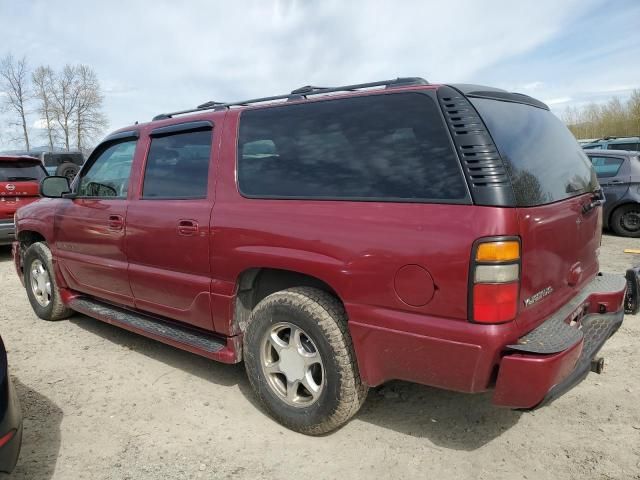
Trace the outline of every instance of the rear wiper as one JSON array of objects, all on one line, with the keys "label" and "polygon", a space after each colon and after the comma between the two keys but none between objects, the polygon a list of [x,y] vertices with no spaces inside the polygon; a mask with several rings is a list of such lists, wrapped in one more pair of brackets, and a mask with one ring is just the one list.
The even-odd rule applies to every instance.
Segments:
[{"label": "rear wiper", "polygon": [[13,177],[9,177],[8,176],[7,181],[30,181],[37,180],[39,179],[34,177],[20,176],[15,176]]},{"label": "rear wiper", "polygon": [[601,187],[595,190],[594,190],[591,198],[589,203],[585,203],[582,207],[582,213],[585,214],[597,207],[603,205],[605,202],[605,197],[603,189]]}]

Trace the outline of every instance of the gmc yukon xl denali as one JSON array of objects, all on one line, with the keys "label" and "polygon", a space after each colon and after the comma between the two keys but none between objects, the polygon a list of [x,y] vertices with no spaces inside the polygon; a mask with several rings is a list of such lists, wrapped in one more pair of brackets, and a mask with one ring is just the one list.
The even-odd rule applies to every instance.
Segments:
[{"label": "gmc yukon xl denali", "polygon": [[34,312],[44,320],[61,320],[76,311],[226,364],[244,361],[252,387],[268,412],[287,427],[308,434],[321,434],[341,426],[359,410],[369,388],[396,378],[462,392],[492,391],[495,405],[528,410],[546,404],[582,380],[593,367],[596,354],[624,319],[625,276],[600,273],[598,264],[603,198],[590,162],[568,130],[542,102],[527,96],[476,85],[432,85],[417,77],[332,88],[303,87],[285,95],[231,103],[208,102],[195,109],[160,115],[149,123],[131,126],[112,133],[95,149],[72,184],[64,177],[49,177],[40,184],[43,199],[18,211],[14,258]]}]

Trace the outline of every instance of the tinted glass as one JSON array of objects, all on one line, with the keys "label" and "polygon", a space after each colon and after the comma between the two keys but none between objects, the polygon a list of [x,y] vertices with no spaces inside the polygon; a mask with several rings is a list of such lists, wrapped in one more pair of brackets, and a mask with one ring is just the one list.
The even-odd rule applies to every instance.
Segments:
[{"label": "tinted glass", "polygon": [[638,151],[639,147],[638,143],[609,143],[607,147],[607,149],[612,150],[623,150]]},{"label": "tinted glass", "polygon": [[183,133],[152,139],[146,165],[143,192],[143,198],[150,199],[184,199],[203,198],[207,197],[208,175],[210,160],[212,134],[211,130]]},{"label": "tinted glass", "polygon": [[530,206],[546,204],[558,201],[587,192],[592,192],[597,186],[597,180],[590,161],[574,137],[563,123],[549,111],[531,106],[518,103],[472,98],[472,102],[481,115],[493,138],[510,174],[518,206]]},{"label": "tinted glass", "polygon": [[586,146],[582,148],[585,149],[587,150],[590,149],[602,149],[602,145],[595,145],[593,146]]},{"label": "tinted glass", "polygon": [[131,140],[111,145],[100,153],[97,159],[93,161],[88,171],[83,174],[79,182],[78,191],[78,196],[89,197],[103,197],[126,198],[127,194],[132,163],[136,144],[136,140]]},{"label": "tinted glass", "polygon": [[366,199],[409,201],[413,200],[462,201],[467,198],[465,182],[436,104],[426,94],[406,93],[362,97],[259,109],[245,111],[241,116],[238,149],[238,175],[240,191],[246,196],[283,198]]},{"label": "tinted glass", "polygon": [[598,157],[592,156],[590,158],[595,170],[597,175],[599,178],[606,177],[611,177],[616,176],[621,166],[625,159],[620,158],[608,157]]},{"label": "tinted glass", "polygon": [[0,182],[38,181],[42,180],[47,174],[43,167],[33,161],[18,161],[0,161]]}]

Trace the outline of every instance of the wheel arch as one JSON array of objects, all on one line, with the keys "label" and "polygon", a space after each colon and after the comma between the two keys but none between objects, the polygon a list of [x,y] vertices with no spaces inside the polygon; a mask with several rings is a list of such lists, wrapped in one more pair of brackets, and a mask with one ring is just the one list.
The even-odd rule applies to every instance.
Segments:
[{"label": "wheel arch", "polygon": [[27,229],[28,230],[20,230],[17,235],[16,239],[25,249],[34,243],[39,242],[43,242],[47,243],[46,237],[39,232],[39,231]]},{"label": "wheel arch", "polygon": [[242,333],[246,327],[250,315],[253,309],[262,299],[275,292],[294,287],[312,287],[317,288],[330,294],[343,304],[345,304],[335,288],[317,276],[293,270],[275,268],[255,267],[246,269],[238,275],[236,283],[236,290],[234,309],[231,329],[233,334]]}]

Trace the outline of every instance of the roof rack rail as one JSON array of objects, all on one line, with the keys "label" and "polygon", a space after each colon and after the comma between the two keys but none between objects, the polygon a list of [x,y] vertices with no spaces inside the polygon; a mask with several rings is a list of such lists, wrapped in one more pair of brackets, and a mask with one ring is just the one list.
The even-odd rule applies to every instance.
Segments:
[{"label": "roof rack rail", "polygon": [[296,100],[313,95],[347,91],[352,91],[377,87],[391,88],[418,85],[428,85],[429,83],[424,79],[420,77],[399,77],[395,79],[336,87],[316,87],[309,85],[294,90],[288,94],[251,99],[242,101],[225,103],[212,101],[205,102],[194,109],[189,109],[168,113],[160,114],[154,117],[152,121],[172,118],[173,116],[197,112],[205,110],[216,110],[227,109],[234,106],[246,106],[252,104],[262,103],[280,100]]}]

